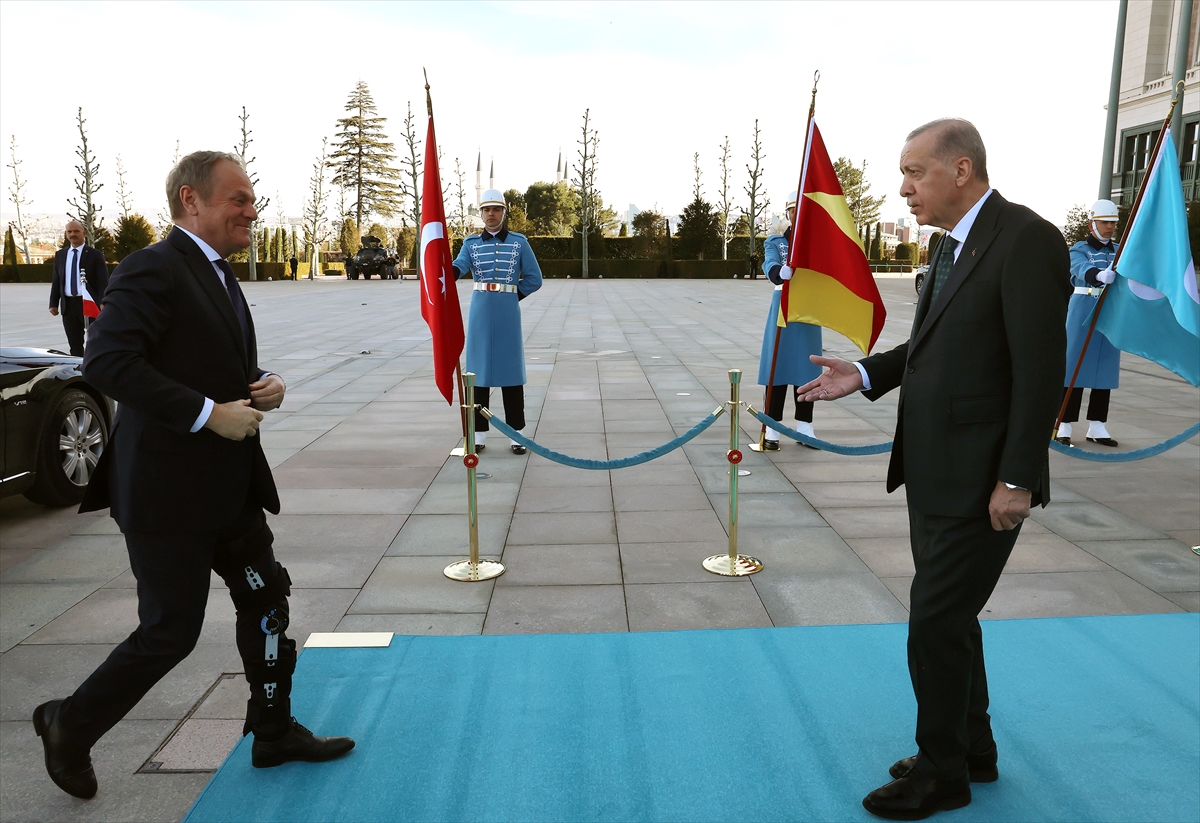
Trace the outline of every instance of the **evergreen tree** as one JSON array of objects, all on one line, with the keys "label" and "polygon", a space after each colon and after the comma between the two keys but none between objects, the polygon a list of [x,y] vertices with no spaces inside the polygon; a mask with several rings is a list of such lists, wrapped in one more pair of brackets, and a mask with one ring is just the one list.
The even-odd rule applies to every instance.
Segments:
[{"label": "evergreen tree", "polygon": [[871,185],[865,180],[866,161],[864,160],[861,169],[854,167],[850,160],[840,156],[834,163],[834,170],[841,186],[856,226],[868,226],[879,219],[881,207],[884,201],[884,197],[873,197],[869,195]]},{"label": "evergreen tree", "polygon": [[394,147],[382,130],[387,118],[376,116],[377,109],[366,83],[360,80],[350,95],[344,108],[351,115],[337,120],[339,129],[328,164],[335,172],[331,182],[354,193],[353,207],[356,226],[362,226],[364,218],[373,212],[387,217],[393,214],[400,193],[395,182],[400,173],[389,164],[395,159]]},{"label": "evergreen tree", "polygon": [[871,242],[869,258],[874,261],[882,261],[881,237],[882,229],[882,224],[877,221],[874,234]]},{"label": "evergreen tree", "polygon": [[270,236],[268,227],[263,226],[260,241],[258,262],[268,262],[270,259]]},{"label": "evergreen tree", "polygon": [[92,245],[104,255],[106,261],[117,259],[116,252],[115,240],[111,232],[103,226],[103,217],[94,228],[94,241]]},{"label": "evergreen tree", "polygon": [[156,234],[154,228],[145,217],[135,212],[118,219],[114,238],[115,254],[115,260],[122,260],[133,252],[150,245],[156,241]]},{"label": "evergreen tree", "polygon": [[13,235],[11,224],[7,229],[5,234],[3,256],[3,265],[6,266],[14,265],[23,262],[17,250]]},{"label": "evergreen tree", "polygon": [[712,206],[701,197],[697,196],[681,213],[677,234],[677,250],[680,257],[686,259],[703,259],[706,254],[712,255],[718,248],[721,237],[721,219]]},{"label": "evergreen tree", "polygon": [[291,226],[290,239],[290,245],[289,249],[290,253],[289,258],[293,256],[298,258],[301,256],[300,251],[300,247],[297,240],[297,235],[295,226]]},{"label": "evergreen tree", "polygon": [[342,224],[339,236],[339,243],[344,259],[348,259],[356,254],[360,247],[361,243],[360,236],[356,225],[352,217],[347,216]]},{"label": "evergreen tree", "polygon": [[1087,238],[1090,232],[1090,224],[1091,220],[1089,210],[1082,204],[1077,204],[1068,210],[1065,228],[1065,236],[1067,244],[1072,245]]},{"label": "evergreen tree", "polygon": [[382,245],[385,247],[389,246],[389,241],[392,234],[386,229],[388,228],[377,222],[370,225],[365,234],[378,238]]}]

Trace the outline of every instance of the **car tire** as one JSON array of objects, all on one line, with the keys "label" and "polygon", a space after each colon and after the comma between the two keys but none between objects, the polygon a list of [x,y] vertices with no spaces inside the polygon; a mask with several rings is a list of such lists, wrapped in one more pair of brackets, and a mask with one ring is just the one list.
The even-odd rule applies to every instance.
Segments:
[{"label": "car tire", "polygon": [[53,410],[44,423],[37,454],[35,484],[24,494],[30,501],[44,505],[59,507],[78,504],[82,499],[100,456],[108,444],[109,434],[107,422],[95,400],[84,391],[68,390],[54,402]]},{"label": "car tire", "polygon": [[921,293],[922,289],[926,277],[926,273],[918,273],[915,278],[915,290],[918,297]]}]

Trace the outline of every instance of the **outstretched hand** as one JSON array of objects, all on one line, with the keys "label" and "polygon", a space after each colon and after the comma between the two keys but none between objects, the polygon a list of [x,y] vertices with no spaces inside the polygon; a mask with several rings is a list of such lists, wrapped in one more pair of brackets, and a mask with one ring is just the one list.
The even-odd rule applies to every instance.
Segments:
[{"label": "outstretched hand", "polygon": [[809,402],[821,400],[835,400],[863,389],[862,377],[857,367],[851,362],[837,358],[825,357],[811,354],[810,361],[826,369],[819,378],[796,388],[797,401]]}]

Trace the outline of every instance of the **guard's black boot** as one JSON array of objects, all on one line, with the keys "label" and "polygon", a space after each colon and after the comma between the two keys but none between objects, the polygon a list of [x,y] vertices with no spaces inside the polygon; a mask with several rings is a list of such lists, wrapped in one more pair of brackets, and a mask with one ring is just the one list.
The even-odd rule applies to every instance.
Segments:
[{"label": "guard's black boot", "polygon": [[273,767],[292,761],[322,762],[340,757],[354,748],[355,742],[347,737],[318,737],[291,717],[289,726],[282,736],[276,739],[264,740],[260,733],[256,733],[252,748],[252,763],[254,767],[261,768]]},{"label": "guard's black boot", "polygon": [[45,753],[46,768],[53,782],[70,795],[85,800],[94,797],[98,788],[90,757],[90,751],[67,740],[56,718],[63,700],[53,700],[38,706],[33,713],[33,724],[37,735],[41,737]]}]

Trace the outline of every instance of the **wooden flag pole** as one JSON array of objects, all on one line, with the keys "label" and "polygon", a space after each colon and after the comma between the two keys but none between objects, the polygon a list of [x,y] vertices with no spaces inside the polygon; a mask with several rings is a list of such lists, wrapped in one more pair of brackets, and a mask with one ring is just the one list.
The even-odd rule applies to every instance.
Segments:
[{"label": "wooden flag pole", "polygon": [[[1147,181],[1161,151],[1161,147],[1168,132],[1173,112],[1183,93],[1184,82],[1180,81],[1176,86],[1171,105],[1158,136],[1147,167],[1148,173],[1143,179],[1135,198],[1123,237],[1127,235],[1132,228],[1143,198]],[[1109,292],[1107,284],[1101,294],[1094,311],[1078,359],[1067,388],[1053,429],[1054,437],[1058,438],[1058,431],[1064,417],[1090,341],[1094,332],[1098,318]],[[1124,249],[1124,242],[1118,248],[1111,267],[1115,272]]]},{"label": "wooden flag pole", "polygon": [[[803,196],[803,170],[807,165],[811,127],[815,111],[815,100],[819,78],[819,69],[814,74],[814,80],[805,132],[805,142],[802,157],[802,165],[801,182],[798,186],[796,207],[792,227],[793,231],[789,248],[789,257],[796,240],[796,227],[799,222],[800,207]],[[782,328],[778,323],[777,317],[775,335],[767,385],[765,389],[764,406],[764,413],[770,416],[771,400]],[[758,449],[761,453],[765,447],[765,438],[767,427],[765,423],[761,426]],[[781,311],[783,303],[783,295],[781,291]],[[784,291],[790,287],[785,282]]]}]

